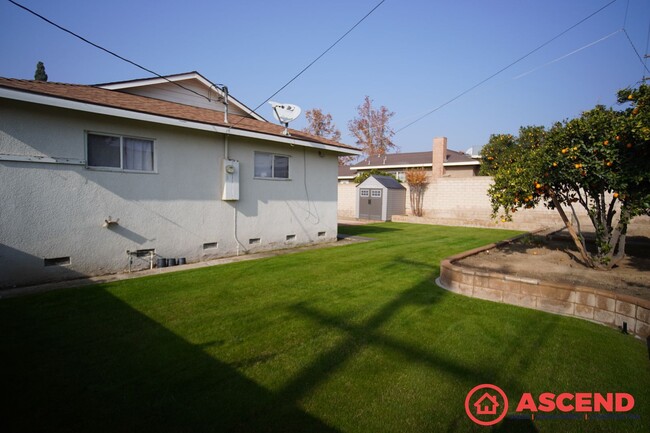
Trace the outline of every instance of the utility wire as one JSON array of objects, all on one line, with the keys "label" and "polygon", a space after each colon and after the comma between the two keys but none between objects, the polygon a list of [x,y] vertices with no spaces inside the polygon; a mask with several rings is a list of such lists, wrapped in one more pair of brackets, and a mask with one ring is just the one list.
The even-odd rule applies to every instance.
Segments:
[{"label": "utility wire", "polygon": [[633,49],[636,55],[639,60],[645,71],[650,72],[643,59],[639,53],[629,35],[625,29],[623,29],[623,31],[626,37]]},{"label": "utility wire", "polygon": [[562,36],[568,32],[602,11],[619,0],[612,0],[597,10],[568,28],[558,34],[526,54],[476,84],[469,88],[442,104],[401,128],[396,131],[397,134],[402,131],[437,111],[448,105],[497,76],[541,49]]},{"label": "utility wire", "polygon": [[521,78],[547,66],[557,62],[566,58],[583,50],[593,46],[625,30],[623,29],[619,29],[612,33],[597,40],[570,52],[546,63],[533,69],[514,77],[514,80]]},{"label": "utility wire", "polygon": [[644,68],[648,69],[647,68],[647,60],[649,56],[648,51],[650,44],[650,19],[649,21],[648,32],[647,34],[645,50],[644,63]]},{"label": "utility wire", "polygon": [[107,53],[115,57],[149,73],[156,76],[185,90],[195,94],[210,101],[210,98],[184,86],[174,81],[169,80],[168,78],[159,74],[154,71],[143,66],[116,53],[101,46],[54,22],[40,14],[13,0],[8,0],[9,2],[61,30],[81,40],[86,43]]},{"label": "utility wire", "polygon": [[[256,113],[257,110],[264,105],[264,104],[283,90],[299,77],[333,48],[367,18],[378,8],[387,0],[382,0],[340,37],[317,57],[286,83],[275,92],[256,107],[252,111]],[[233,126],[237,125],[243,118],[233,125]]]}]

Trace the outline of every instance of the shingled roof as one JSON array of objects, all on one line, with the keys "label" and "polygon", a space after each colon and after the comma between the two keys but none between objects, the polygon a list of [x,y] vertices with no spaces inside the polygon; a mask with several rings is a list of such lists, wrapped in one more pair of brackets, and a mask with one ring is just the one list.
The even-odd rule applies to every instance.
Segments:
[{"label": "shingled roof", "polygon": [[316,136],[297,130],[289,129],[290,137],[283,134],[284,128],[280,125],[233,114],[229,114],[228,123],[224,123],[224,113],[219,111],[151,98],[93,86],[6,78],[0,77],[0,88],[84,103],[102,107],[107,107],[175,119],[228,128],[235,131],[249,131],[284,140],[289,138],[296,140],[330,146],[346,151],[358,151],[357,148]]},{"label": "shingled roof", "polygon": [[[420,152],[402,153],[386,154],[382,156],[372,156],[352,166],[352,170],[362,170],[372,168],[382,168],[428,166],[432,166],[432,151]],[[479,163],[465,153],[447,149],[445,164],[459,164],[476,165]]]}]

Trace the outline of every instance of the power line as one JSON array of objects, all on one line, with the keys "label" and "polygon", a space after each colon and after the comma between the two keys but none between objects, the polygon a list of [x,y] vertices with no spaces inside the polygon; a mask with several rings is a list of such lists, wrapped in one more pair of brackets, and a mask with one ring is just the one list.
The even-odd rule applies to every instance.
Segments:
[{"label": "power line", "polygon": [[154,71],[143,66],[116,53],[101,46],[54,22],[42,15],[13,0],[8,0],[9,2],[46,22],[55,27],[73,36],[94,47],[99,49],[115,57],[149,73],[156,76],[185,90],[195,94],[210,101],[210,98],[184,86],[174,81],[169,80],[168,78],[159,74]]},{"label": "power line", "polygon": [[[382,0],[340,37],[317,57],[286,83],[275,92],[256,107],[251,111],[255,112],[268,101],[288,86],[306,71],[333,48],[367,18],[378,8],[387,0]],[[242,120],[241,118],[238,122],[233,125],[234,126],[238,124]]]},{"label": "power line", "polygon": [[492,79],[528,57],[562,36],[568,32],[607,8],[619,0],[613,0],[608,3],[586,17],[563,31],[526,54],[476,84],[469,88],[437,107],[429,111],[412,122],[401,128],[396,131],[397,134],[428,116],[450,104],[458,99]]},{"label": "power line", "polygon": [[583,50],[591,47],[625,30],[624,29],[620,29],[613,32],[608,35],[603,37],[588,44],[570,52],[546,63],[533,69],[523,73],[515,77],[514,76],[514,80],[521,78],[547,66],[557,62],[566,58]]},{"label": "power line", "polygon": [[629,35],[625,29],[623,29],[623,31],[626,37],[640,62],[643,67],[645,71],[650,72],[643,59],[639,53]]}]

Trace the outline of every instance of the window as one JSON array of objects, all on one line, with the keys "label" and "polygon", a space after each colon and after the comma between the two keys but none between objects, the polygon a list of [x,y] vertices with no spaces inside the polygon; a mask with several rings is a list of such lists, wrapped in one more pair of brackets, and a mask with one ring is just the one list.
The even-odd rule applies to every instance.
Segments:
[{"label": "window", "polygon": [[360,192],[360,196],[363,197],[369,197],[369,190],[365,189],[362,189]]},{"label": "window", "polygon": [[287,156],[267,153],[255,152],[254,159],[254,177],[259,178],[289,179],[289,157]]},{"label": "window", "polygon": [[120,170],[154,172],[154,140],[148,139],[91,133],[87,133],[87,167],[106,168]]},{"label": "window", "polygon": [[381,195],[381,190],[372,190],[371,193],[371,197],[381,197],[382,193]]}]

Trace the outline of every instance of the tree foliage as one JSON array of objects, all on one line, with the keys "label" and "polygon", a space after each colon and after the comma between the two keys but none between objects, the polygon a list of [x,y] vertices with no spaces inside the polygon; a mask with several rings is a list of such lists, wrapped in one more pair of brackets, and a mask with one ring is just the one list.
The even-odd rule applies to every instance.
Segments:
[{"label": "tree foliage", "polygon": [[372,101],[369,96],[365,96],[364,101],[361,105],[357,107],[358,112],[356,117],[348,123],[348,128],[350,132],[356,139],[356,144],[362,147],[363,151],[366,156],[379,155],[383,155],[392,150],[397,150],[397,145],[391,140],[395,133],[389,124],[390,120],[396,113],[389,111],[384,105],[377,109],[372,106]]},{"label": "tree foliage", "polygon": [[409,190],[411,210],[414,216],[423,216],[423,196],[429,182],[427,171],[426,171],[421,167],[406,170],[405,175],[406,181],[409,186]]},{"label": "tree foliage", "polygon": [[372,175],[384,176],[391,177],[401,183],[401,182],[394,174],[376,169],[370,169],[372,170],[363,171],[357,175],[354,179],[355,183],[359,184],[366,180]]},{"label": "tree foliage", "polygon": [[[319,108],[316,108],[306,111],[305,116],[308,123],[303,131],[317,136],[326,138],[338,142],[341,138],[341,133],[334,123],[331,114],[325,113]],[[339,165],[345,165],[353,161],[357,157],[353,156],[343,156],[338,158]]]},{"label": "tree foliage", "polygon": [[333,121],[331,114],[322,112],[322,109],[316,108],[306,111],[305,116],[309,125],[303,129],[303,131],[317,136],[326,138],[335,141],[339,141],[341,138],[341,132],[336,127]]},{"label": "tree foliage", "polygon": [[48,76],[45,71],[45,68],[43,62],[39,61],[36,66],[36,68],[34,76],[34,80],[47,82],[48,80]]},{"label": "tree foliage", "polygon": [[[510,135],[493,135],[481,152],[483,161],[482,174],[492,175],[494,181],[489,190],[494,218],[500,215],[503,221],[511,220],[511,215],[521,208],[533,208],[541,204],[558,211],[581,254],[583,261],[589,266],[601,269],[610,269],[624,257],[627,226],[633,216],[650,213],[650,89],[643,85],[636,89],[625,89],[618,93],[618,102],[631,104],[627,109],[619,110],[598,106],[577,118],[557,123],[547,130],[539,126],[522,127],[517,137]],[[577,206],[586,210],[595,234],[596,252],[589,252],[576,211]]]}]

